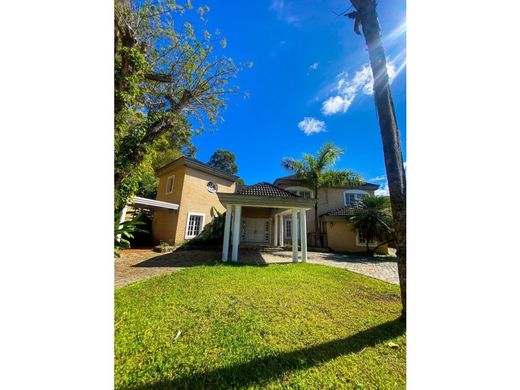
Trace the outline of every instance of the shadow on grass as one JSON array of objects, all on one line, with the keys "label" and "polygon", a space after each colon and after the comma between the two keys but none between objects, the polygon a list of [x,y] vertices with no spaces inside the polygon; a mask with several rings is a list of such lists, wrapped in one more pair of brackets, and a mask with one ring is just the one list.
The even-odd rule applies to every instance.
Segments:
[{"label": "shadow on grass", "polygon": [[[170,253],[158,255],[131,266],[134,267],[152,268],[157,267],[182,268],[206,265],[229,264],[236,265],[251,265],[264,266],[269,265],[266,256],[269,252],[256,249],[240,249],[238,255],[239,263],[234,263],[230,261],[226,263],[222,263],[221,258],[221,251],[216,251],[200,250],[181,250]],[[280,263],[290,263],[289,259],[287,262]]]},{"label": "shadow on grass", "polygon": [[293,371],[305,369],[324,363],[340,356],[356,353],[367,347],[371,347],[404,334],[405,330],[405,323],[398,319],[379,325],[351,336],[341,339],[298,350],[260,358],[243,363],[220,368],[207,372],[193,374],[145,385],[125,387],[129,390],[187,389],[217,389],[240,388],[255,385],[265,385],[269,382]]}]

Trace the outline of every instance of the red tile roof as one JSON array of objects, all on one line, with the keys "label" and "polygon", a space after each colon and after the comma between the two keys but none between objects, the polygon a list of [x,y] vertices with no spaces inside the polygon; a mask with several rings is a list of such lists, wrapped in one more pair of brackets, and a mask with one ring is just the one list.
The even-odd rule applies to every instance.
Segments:
[{"label": "red tile roof", "polygon": [[242,195],[259,196],[273,197],[292,198],[299,198],[299,196],[284,189],[266,182],[263,182],[252,185],[243,187],[235,193]]}]

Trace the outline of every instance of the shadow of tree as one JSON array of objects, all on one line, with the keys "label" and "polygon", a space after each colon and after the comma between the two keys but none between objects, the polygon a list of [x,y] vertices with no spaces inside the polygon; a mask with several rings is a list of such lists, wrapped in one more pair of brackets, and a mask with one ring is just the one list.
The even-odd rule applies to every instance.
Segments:
[{"label": "shadow of tree", "polygon": [[164,380],[151,384],[126,387],[127,390],[191,389],[218,389],[241,388],[253,385],[264,385],[273,380],[293,371],[304,369],[315,366],[341,356],[358,352],[367,347],[371,347],[404,334],[406,327],[405,323],[398,318],[342,339],[332,341],[302,349],[254,359],[248,362],[220,368],[207,372],[196,373],[176,378]]}]

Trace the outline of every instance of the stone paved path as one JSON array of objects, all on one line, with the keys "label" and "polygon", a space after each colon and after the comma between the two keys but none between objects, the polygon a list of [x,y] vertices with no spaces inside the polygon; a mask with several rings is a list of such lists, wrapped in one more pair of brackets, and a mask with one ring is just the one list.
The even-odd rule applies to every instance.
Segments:
[{"label": "stone paved path", "polygon": [[[221,255],[220,251],[193,250],[187,251],[178,251],[166,254],[157,253],[150,250],[129,250],[122,253],[120,258],[115,258],[115,288],[119,287],[163,273],[176,271],[188,267],[205,264],[209,265],[219,263]],[[308,252],[308,263],[321,264],[346,269],[391,283],[398,284],[397,263],[391,258],[371,258],[359,256],[332,253]],[[249,264],[264,265],[280,263],[290,263],[292,259],[292,252],[273,248],[259,250],[255,249],[240,249],[239,254],[240,262]]]}]

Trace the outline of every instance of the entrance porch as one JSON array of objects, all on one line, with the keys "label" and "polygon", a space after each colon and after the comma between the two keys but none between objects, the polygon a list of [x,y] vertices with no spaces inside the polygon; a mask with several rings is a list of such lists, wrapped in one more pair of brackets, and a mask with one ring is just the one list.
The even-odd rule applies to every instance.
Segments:
[{"label": "entrance porch", "polygon": [[239,192],[232,194],[218,193],[219,199],[226,207],[226,214],[224,230],[222,257],[223,262],[228,261],[231,246],[231,261],[238,262],[239,245],[243,244],[249,246],[254,245],[263,246],[282,247],[287,244],[292,244],[292,262],[307,262],[307,232],[306,211],[312,208],[314,203],[313,199],[305,199],[268,183],[260,183],[256,185],[247,187]]}]

